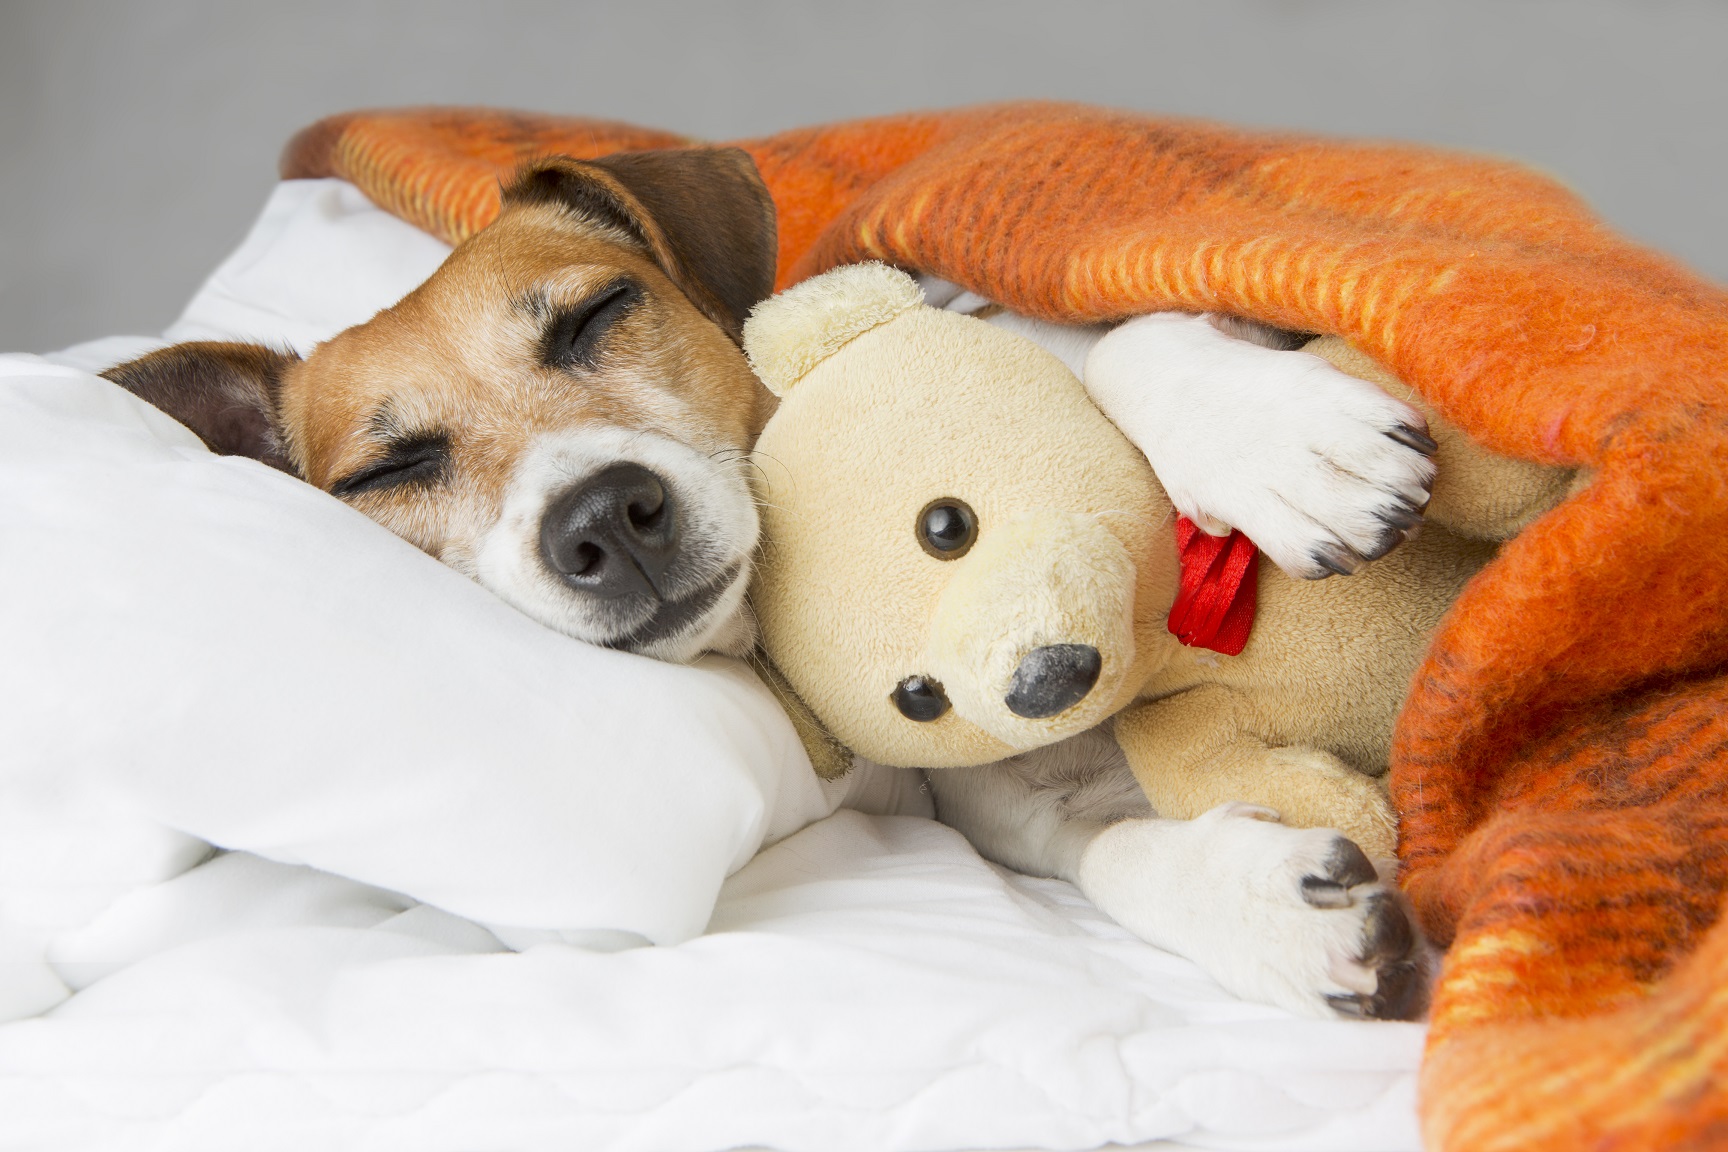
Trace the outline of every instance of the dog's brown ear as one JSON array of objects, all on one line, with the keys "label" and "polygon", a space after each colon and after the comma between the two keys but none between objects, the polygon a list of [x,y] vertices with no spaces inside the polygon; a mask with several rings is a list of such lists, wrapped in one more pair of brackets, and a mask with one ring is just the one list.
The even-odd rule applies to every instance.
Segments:
[{"label": "dog's brown ear", "polygon": [[291,474],[296,474],[279,431],[277,394],[284,372],[299,356],[250,343],[189,342],[162,349],[105,371],[102,375],[188,426],[214,453],[249,457]]},{"label": "dog's brown ear", "polygon": [[614,154],[586,162],[560,157],[533,162],[520,171],[503,191],[503,203],[556,203],[595,222],[615,228],[646,247],[659,266],[697,306],[737,342],[750,308],[773,293],[777,253],[774,204],[749,154],[735,147],[674,149]]}]

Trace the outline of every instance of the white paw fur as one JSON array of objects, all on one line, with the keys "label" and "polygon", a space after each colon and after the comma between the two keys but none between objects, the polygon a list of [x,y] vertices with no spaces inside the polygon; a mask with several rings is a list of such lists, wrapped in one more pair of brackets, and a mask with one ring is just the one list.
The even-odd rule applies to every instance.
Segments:
[{"label": "white paw fur", "polygon": [[1284,827],[1271,810],[1244,804],[1225,804],[1189,822],[1154,819],[1125,819],[1102,830],[1085,849],[1079,868],[1079,885],[1094,903],[1137,936],[1194,960],[1232,993],[1312,1016],[1409,1018],[1419,1010],[1427,990],[1423,947],[1397,898],[1355,846],[1335,831]]},{"label": "white paw fur", "polygon": [[1434,474],[1425,420],[1418,412],[1370,383],[1345,374],[1315,355],[1266,348],[1224,334],[1199,315],[1159,313],[1130,319],[1099,339],[1085,359],[1083,381],[1096,403],[1146,455],[1177,509],[1208,531],[1239,527],[1286,573],[1305,579],[1346,572],[1394,547],[1418,523]]}]

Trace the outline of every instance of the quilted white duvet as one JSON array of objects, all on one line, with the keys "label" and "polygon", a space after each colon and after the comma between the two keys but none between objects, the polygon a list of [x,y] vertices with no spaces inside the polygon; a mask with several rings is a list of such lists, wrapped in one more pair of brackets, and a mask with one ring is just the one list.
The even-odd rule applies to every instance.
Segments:
[{"label": "quilted white duvet", "polygon": [[[1131,939],[1064,884],[1012,875],[983,862],[955,832],[915,814],[922,802],[914,776],[885,773],[822,789],[773,701],[743,668],[721,659],[682,669],[588,647],[545,631],[330,498],[252,462],[212,457],[187,430],[90,374],[159,342],[116,338],[48,357],[0,356],[0,994],[0,1148],[369,1149],[915,1150],[1092,1147],[1167,1139],[1212,1148],[1414,1150],[1419,1025],[1309,1021],[1230,998],[1190,964]],[[436,266],[446,250],[334,180],[282,184],[246,242],[213,276],[166,338],[252,338],[304,348],[394,300]]]}]

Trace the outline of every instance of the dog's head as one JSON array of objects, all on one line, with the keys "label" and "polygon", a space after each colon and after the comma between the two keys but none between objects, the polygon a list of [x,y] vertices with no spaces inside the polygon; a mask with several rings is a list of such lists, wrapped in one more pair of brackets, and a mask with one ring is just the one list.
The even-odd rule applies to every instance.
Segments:
[{"label": "dog's head", "polygon": [[506,187],[498,219],[458,248],[428,281],[391,308],[315,348],[304,360],[253,344],[194,343],[169,347],[104,374],[191,427],[214,451],[260,458],[331,493],[541,621],[574,637],[665,659],[686,660],[706,650],[739,651],[752,640],[744,594],[759,528],[743,459],[773,406],[736,344],[746,313],[772,291],[776,251],[773,205],[748,155],[735,149],[689,149],[532,163]]}]

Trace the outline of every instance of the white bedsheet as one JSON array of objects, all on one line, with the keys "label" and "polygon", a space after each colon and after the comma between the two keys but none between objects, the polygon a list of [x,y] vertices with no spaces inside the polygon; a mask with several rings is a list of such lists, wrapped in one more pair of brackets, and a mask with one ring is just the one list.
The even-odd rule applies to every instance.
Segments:
[{"label": "white bedsheet", "polygon": [[[86,373],[152,345],[116,339],[48,358],[0,357],[0,839],[0,1020],[0,1148],[328,1149],[843,1149],[1078,1148],[1170,1138],[1218,1148],[1415,1149],[1414,1095],[1420,1026],[1299,1020],[1227,997],[1190,964],[1132,940],[1064,885],[1003,874],[943,826],[914,817],[829,813],[841,796],[817,787],[773,701],[729,661],[681,670],[579,645],[544,631],[333,501],[250,462],[212,459],[184,429]],[[201,291],[169,338],[255,338],[304,348],[392,300],[434,268],[446,250],[335,181],[281,185],[248,240]]]}]

